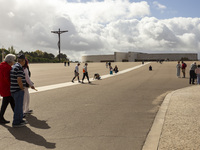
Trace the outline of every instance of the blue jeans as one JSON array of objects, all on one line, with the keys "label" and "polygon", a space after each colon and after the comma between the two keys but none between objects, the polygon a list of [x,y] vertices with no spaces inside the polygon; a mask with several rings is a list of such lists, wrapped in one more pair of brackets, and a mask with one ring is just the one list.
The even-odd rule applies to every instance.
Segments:
[{"label": "blue jeans", "polygon": [[200,74],[197,74],[197,84],[200,84]]},{"label": "blue jeans", "polygon": [[14,93],[11,93],[11,94],[14,99],[15,103],[14,114],[13,121],[13,125],[17,125],[21,123],[23,118],[23,104],[24,92],[25,91],[21,90]]}]

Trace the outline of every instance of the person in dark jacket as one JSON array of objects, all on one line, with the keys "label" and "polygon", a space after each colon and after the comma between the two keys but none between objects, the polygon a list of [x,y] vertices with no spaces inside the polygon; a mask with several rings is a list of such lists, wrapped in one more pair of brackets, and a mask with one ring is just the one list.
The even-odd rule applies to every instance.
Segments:
[{"label": "person in dark jacket", "polygon": [[183,78],[185,78],[185,75],[187,64],[182,61],[182,68]]},{"label": "person in dark jacket", "polygon": [[115,67],[113,71],[116,73],[119,71],[117,65],[115,65]]},{"label": "person in dark jacket", "polygon": [[190,75],[189,84],[194,84],[196,76],[195,71],[195,70],[197,67],[196,62],[195,62],[191,64],[190,71]]},{"label": "person in dark jacket", "polygon": [[12,54],[9,54],[5,56],[5,61],[0,64],[0,94],[3,98],[1,107],[0,116],[0,123],[3,124],[10,123],[10,121],[8,121],[4,118],[4,114],[6,110],[9,103],[10,103],[11,107],[14,113],[15,102],[12,96],[11,97],[10,88],[10,73],[11,67],[15,62],[16,56]]}]

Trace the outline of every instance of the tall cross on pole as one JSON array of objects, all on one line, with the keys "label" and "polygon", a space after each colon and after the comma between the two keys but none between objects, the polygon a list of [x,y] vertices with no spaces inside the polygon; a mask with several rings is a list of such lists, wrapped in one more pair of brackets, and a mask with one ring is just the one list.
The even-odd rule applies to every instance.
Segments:
[{"label": "tall cross on pole", "polygon": [[59,52],[59,63],[60,61],[60,34],[65,33],[63,32],[68,32],[68,30],[60,31],[60,27],[58,31],[51,31],[51,33],[53,33],[58,34],[58,38],[59,38],[58,42],[57,46],[58,44]]}]

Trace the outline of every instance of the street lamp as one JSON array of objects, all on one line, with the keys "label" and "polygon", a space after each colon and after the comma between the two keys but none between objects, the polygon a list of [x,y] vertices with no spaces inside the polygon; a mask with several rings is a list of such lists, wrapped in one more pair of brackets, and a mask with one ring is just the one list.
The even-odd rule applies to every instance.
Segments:
[{"label": "street lamp", "polygon": [[58,44],[59,52],[59,63],[60,61],[60,34],[65,33],[63,32],[68,32],[68,30],[62,31],[60,31],[60,27],[58,31],[51,31],[51,33],[53,33],[58,34],[58,38],[59,38],[58,42],[57,46]]}]

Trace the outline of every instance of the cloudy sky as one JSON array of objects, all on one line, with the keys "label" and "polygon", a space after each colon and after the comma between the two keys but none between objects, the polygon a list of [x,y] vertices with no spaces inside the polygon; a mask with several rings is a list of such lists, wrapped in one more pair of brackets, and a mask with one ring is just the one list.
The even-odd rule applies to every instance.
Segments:
[{"label": "cloudy sky", "polygon": [[200,58],[200,0],[149,0],[147,1],[135,0],[57,0],[0,0],[0,47],[8,48],[13,45],[17,52],[21,51],[19,50],[28,51],[42,50],[57,55],[58,51],[57,43],[58,41],[58,35],[50,32],[60,29],[63,30],[68,30],[68,32],[61,34],[61,52],[67,54],[71,60],[81,60],[81,55],[106,54],[112,54],[116,51],[123,52],[131,51],[153,53],[164,53],[168,52],[177,53],[177,52],[198,53]]}]

